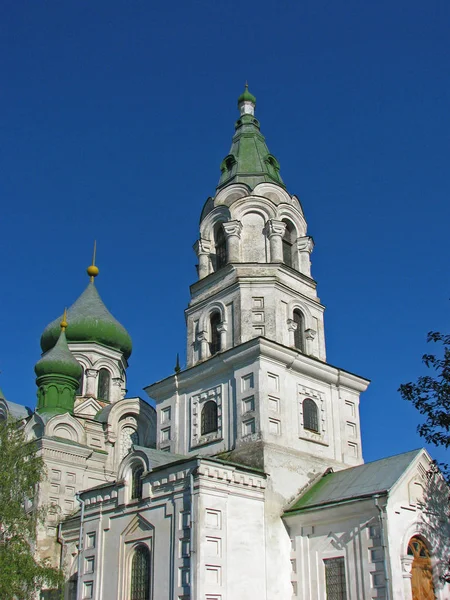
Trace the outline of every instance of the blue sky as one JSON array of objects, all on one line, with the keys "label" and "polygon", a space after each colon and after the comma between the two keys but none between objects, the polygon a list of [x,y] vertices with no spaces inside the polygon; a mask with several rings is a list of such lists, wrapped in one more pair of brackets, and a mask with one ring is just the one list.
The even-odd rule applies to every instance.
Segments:
[{"label": "blue sky", "polygon": [[[415,431],[420,415],[399,397],[397,387],[423,373],[420,357],[427,350],[426,333],[430,330],[449,331],[449,197],[450,85],[448,77],[450,4],[446,1],[384,0],[376,2],[316,0],[247,3],[217,0],[56,2],[4,0],[0,22],[1,89],[0,106],[2,137],[0,164],[1,223],[0,250],[3,290],[0,303],[0,385],[8,399],[34,407],[36,391],[33,368],[40,355],[39,340],[43,328],[78,297],[86,285],[93,240],[98,240],[99,290],[110,311],[126,326],[135,343],[128,373],[129,394],[144,395],[141,388],[172,373],[177,351],[185,358],[184,312],[195,277],[195,256],[191,247],[197,238],[199,213],[206,198],[215,193],[221,159],[228,153],[237,112],[236,101],[247,79],[257,99],[257,114],[271,152],[278,158],[288,190],[299,195],[316,245],[311,264],[321,300],[325,303],[328,361],[373,380],[361,401],[364,459],[370,460],[423,445]],[[433,455],[444,460],[445,452],[432,449]]]}]

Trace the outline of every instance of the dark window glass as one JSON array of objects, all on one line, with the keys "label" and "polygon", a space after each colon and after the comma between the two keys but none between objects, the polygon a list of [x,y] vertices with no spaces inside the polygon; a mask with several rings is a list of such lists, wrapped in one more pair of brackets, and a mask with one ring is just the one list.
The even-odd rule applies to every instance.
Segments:
[{"label": "dark window glass", "polygon": [[207,401],[203,407],[201,415],[201,435],[203,435],[217,431],[218,427],[218,420],[217,405],[215,401],[211,400]]},{"label": "dark window glass", "polygon": [[345,569],[345,561],[343,557],[337,557],[339,558],[326,559],[324,560],[326,585],[326,594],[327,600],[347,600]]},{"label": "dark window glass", "polygon": [[111,379],[110,372],[106,369],[100,369],[98,377],[98,399],[106,401],[109,401],[110,395],[110,377]]},{"label": "dark window glass", "polygon": [[221,319],[220,315],[217,311],[211,315],[210,320],[210,340],[211,338],[210,345],[210,354],[213,355],[221,350],[221,336],[218,330],[218,326],[220,325]]},{"label": "dark window glass", "polygon": [[303,401],[303,425],[305,429],[315,432],[319,432],[318,408],[315,402],[308,398]]},{"label": "dark window glass", "polygon": [[133,469],[132,476],[132,480],[131,499],[137,499],[142,498],[142,477],[144,472],[144,468],[142,466],[138,466]]},{"label": "dark window glass", "polygon": [[143,546],[138,546],[135,550],[132,560],[131,571],[131,587],[130,600],[149,600],[150,594],[150,553],[147,547]]},{"label": "dark window glass", "polygon": [[216,263],[216,271],[226,265],[227,261],[227,254],[226,239],[222,224],[221,226],[220,224],[215,233],[215,241]]},{"label": "dark window glass", "polygon": [[283,263],[291,267],[293,266],[292,254],[294,233],[295,231],[293,226],[290,222],[285,222],[286,226],[282,241],[283,259]]},{"label": "dark window glass", "polygon": [[83,393],[84,374],[84,370],[83,368],[82,372],[78,387],[76,393],[76,395],[82,395]]},{"label": "dark window glass", "polygon": [[294,310],[293,319],[297,326],[296,330],[294,332],[294,341],[295,347],[302,352],[304,352],[304,321],[302,313],[298,310]]}]

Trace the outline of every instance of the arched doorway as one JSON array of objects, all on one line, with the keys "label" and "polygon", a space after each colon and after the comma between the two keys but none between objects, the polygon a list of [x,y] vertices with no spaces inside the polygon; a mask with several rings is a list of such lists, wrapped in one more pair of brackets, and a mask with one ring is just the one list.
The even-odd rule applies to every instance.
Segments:
[{"label": "arched doorway", "polygon": [[413,556],[411,586],[412,584],[412,594],[413,600],[435,600],[431,560],[429,550],[422,539],[416,536],[411,539],[408,545],[407,555]]}]

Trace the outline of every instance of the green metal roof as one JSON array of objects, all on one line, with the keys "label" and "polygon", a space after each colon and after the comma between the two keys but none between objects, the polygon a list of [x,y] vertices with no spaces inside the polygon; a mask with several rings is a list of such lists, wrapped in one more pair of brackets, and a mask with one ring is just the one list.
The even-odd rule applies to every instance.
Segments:
[{"label": "green metal roof", "polygon": [[[284,184],[279,172],[280,168],[278,161],[269,151],[264,138],[260,131],[259,121],[251,114],[242,114],[235,124],[235,132],[229,154],[223,160],[220,167],[222,172],[217,188],[219,190],[228,185],[236,183],[244,183],[252,190],[260,183],[264,182],[273,183],[285,188]],[[238,104],[246,100],[255,103],[255,98],[247,89],[239,98]]]},{"label": "green metal roof", "polygon": [[60,335],[55,345],[47,352],[43,356],[35,365],[35,372],[38,378],[47,375],[63,375],[71,377],[79,381],[82,374],[82,368],[80,364],[75,358],[68,347],[66,337],[64,330],[60,330]]},{"label": "green metal roof", "polygon": [[[97,342],[101,344],[121,351],[128,359],[132,350],[132,342],[128,333],[122,325],[113,317],[104,304],[93,282],[90,282],[84,292],[68,310],[67,315],[68,326],[66,332],[67,342]],[[47,326],[41,337],[41,348],[45,352],[54,346],[59,336],[61,316]]]},{"label": "green metal roof", "polygon": [[329,472],[325,474],[315,483],[301,495],[299,499],[284,513],[287,514],[325,505],[339,503],[344,501],[386,493],[390,490],[413,461],[423,450],[419,449],[336,472]]}]

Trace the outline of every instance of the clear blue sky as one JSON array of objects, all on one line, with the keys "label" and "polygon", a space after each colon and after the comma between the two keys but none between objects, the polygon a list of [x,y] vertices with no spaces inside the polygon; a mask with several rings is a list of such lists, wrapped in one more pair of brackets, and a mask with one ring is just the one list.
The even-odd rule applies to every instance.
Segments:
[{"label": "clear blue sky", "polygon": [[[206,198],[215,193],[221,159],[228,153],[237,112],[236,101],[246,79],[257,98],[257,114],[271,151],[278,159],[287,188],[301,199],[316,247],[312,259],[320,297],[326,306],[327,357],[331,363],[373,380],[368,392],[362,396],[361,411],[365,459],[370,460],[423,445],[415,431],[420,415],[397,394],[399,384],[416,378],[422,370],[420,356],[427,350],[426,333],[433,329],[449,332],[449,201],[450,85],[448,76],[450,4],[447,0],[383,0],[376,2],[319,0],[239,2],[227,0],[125,1],[3,1],[0,20],[1,112],[0,182],[1,216],[0,256],[3,287],[0,304],[1,358],[0,386],[10,400],[35,406],[34,364],[40,356],[39,339],[44,327],[83,292],[94,237],[98,240],[99,290],[110,311],[126,326],[135,343],[127,378],[130,395],[144,395],[141,388],[172,373],[177,351],[185,359],[184,311],[195,274],[193,244],[197,238],[199,213]],[[445,459],[445,453],[432,450],[434,456]]]}]

